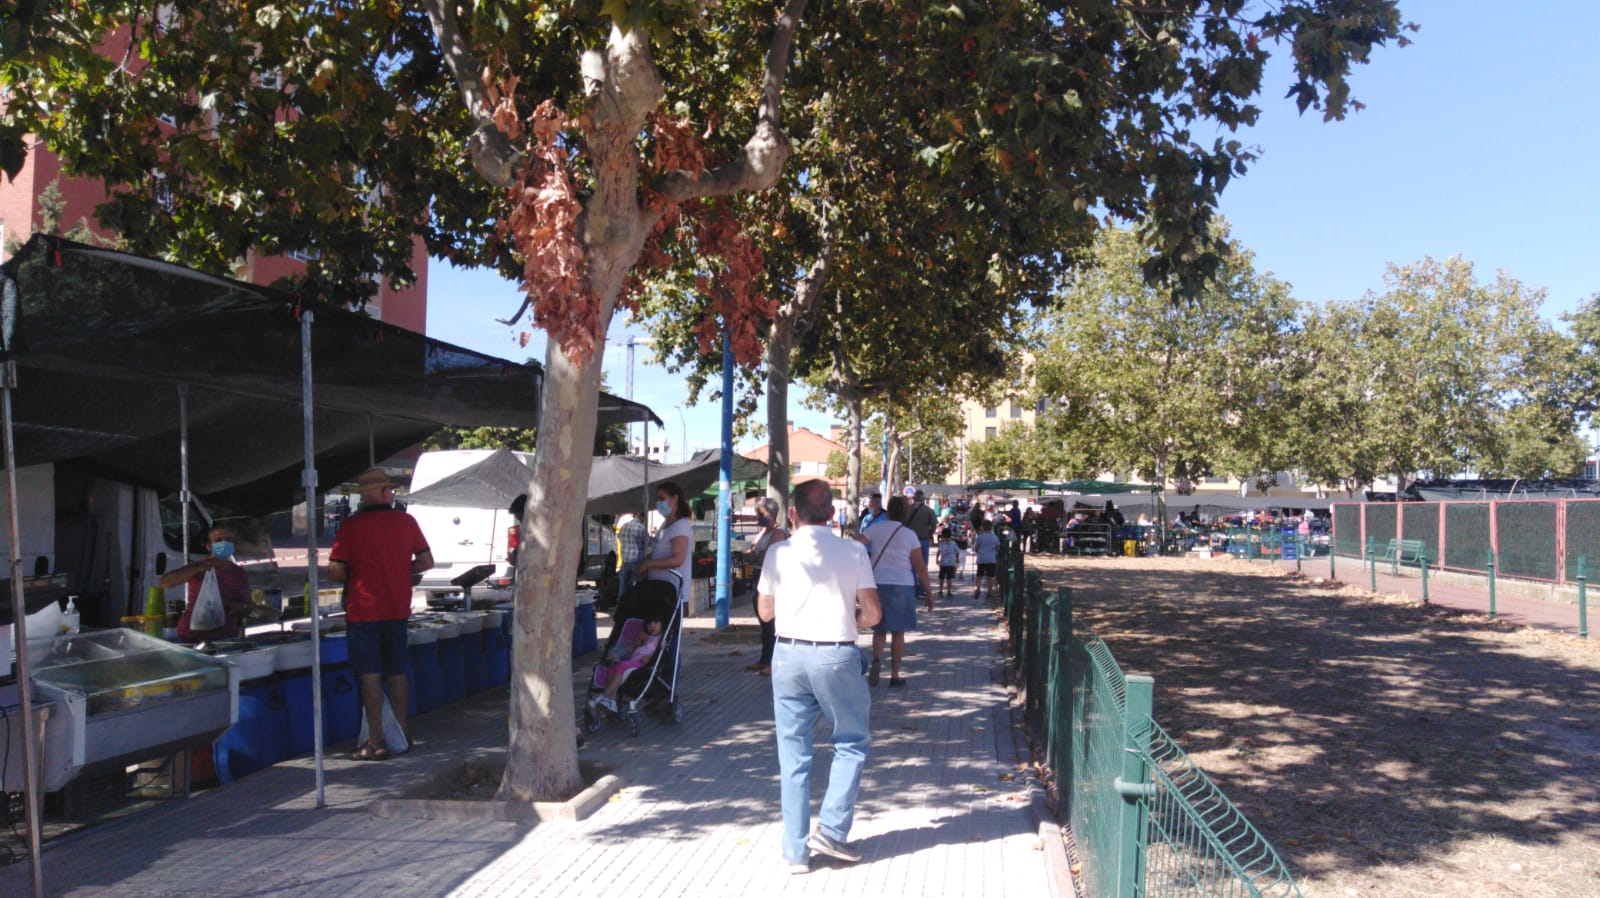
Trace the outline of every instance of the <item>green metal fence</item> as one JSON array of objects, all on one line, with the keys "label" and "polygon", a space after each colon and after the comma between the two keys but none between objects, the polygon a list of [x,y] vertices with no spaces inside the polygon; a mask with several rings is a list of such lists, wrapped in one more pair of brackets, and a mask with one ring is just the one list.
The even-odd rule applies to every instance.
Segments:
[{"label": "green metal fence", "polygon": [[1020,550],[1002,547],[1002,597],[1011,625],[1011,649],[1025,698],[1024,715],[1054,775],[1059,798],[1079,849],[1080,878],[1091,898],[1126,898],[1240,896],[1244,898],[1286,898],[1301,895],[1278,855],[1254,827],[1153,719],[1153,679],[1143,676],[1125,676],[1105,643],[1096,637],[1077,638],[1072,634],[1071,595],[1065,588],[1048,597],[1036,572],[1022,570]]}]

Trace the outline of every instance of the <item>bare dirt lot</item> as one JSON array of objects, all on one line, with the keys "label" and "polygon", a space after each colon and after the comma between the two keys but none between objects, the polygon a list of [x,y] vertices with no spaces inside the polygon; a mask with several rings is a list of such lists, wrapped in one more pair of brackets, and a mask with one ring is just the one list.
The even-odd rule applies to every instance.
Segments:
[{"label": "bare dirt lot", "polygon": [[1600,897],[1600,645],[1545,631],[1513,628],[1478,615],[1422,607],[1415,599],[1372,595],[1365,590],[1228,558],[1030,558],[1048,586],[1074,589],[1074,627],[1103,637],[1126,673],[1149,673],[1156,681],[1155,717],[1278,848],[1308,898],[1478,896]]}]

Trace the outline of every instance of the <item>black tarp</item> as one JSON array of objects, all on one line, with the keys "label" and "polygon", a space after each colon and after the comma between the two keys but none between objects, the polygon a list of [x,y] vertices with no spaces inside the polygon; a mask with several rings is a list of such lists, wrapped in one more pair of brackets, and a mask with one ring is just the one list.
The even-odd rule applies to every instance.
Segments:
[{"label": "black tarp", "polygon": [[[18,364],[15,413],[18,466],[70,460],[112,478],[174,491],[180,485],[178,384],[188,384],[190,489],[235,511],[261,513],[283,509],[297,496],[304,462],[300,309],[312,310],[315,454],[322,488],[336,484],[367,466],[369,433],[378,459],[416,443],[445,426],[537,427],[541,370],[454,346],[356,313],[251,284],[204,274],[180,266],[37,234],[0,271],[14,283],[17,301],[4,348]],[[658,419],[646,406],[601,394],[599,425]]]}]

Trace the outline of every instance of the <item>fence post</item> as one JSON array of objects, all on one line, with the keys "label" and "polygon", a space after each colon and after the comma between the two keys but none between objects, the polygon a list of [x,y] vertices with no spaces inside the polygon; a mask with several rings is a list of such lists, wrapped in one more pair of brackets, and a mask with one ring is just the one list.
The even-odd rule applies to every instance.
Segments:
[{"label": "fence post", "polygon": [[1065,674],[1066,659],[1062,654],[1063,646],[1069,646],[1071,638],[1071,593],[1068,587],[1060,587],[1057,591],[1050,627],[1050,649],[1047,668],[1047,683],[1045,693],[1046,714],[1045,719],[1045,760],[1048,767],[1054,768],[1060,756],[1059,742],[1067,733],[1068,728],[1060,718],[1060,680]]},{"label": "fence post", "polygon": [[1049,705],[1046,699],[1050,653],[1053,642],[1055,596],[1044,594],[1041,583],[1029,591],[1037,606],[1033,658],[1028,678],[1029,696],[1041,736],[1048,738],[1050,722],[1048,718]]},{"label": "fence post", "polygon": [[1578,596],[1579,618],[1579,638],[1588,639],[1586,599],[1586,556],[1580,556],[1578,563],[1578,571],[1577,578],[1579,585]]},{"label": "fence post", "polygon": [[1329,580],[1336,580],[1336,565],[1335,561],[1337,553],[1337,545],[1333,534],[1330,528],[1329,543]]},{"label": "fence post", "polygon": [[1418,551],[1418,559],[1421,572],[1422,602],[1425,605],[1429,604],[1428,579],[1428,559],[1426,555],[1426,549],[1424,548]]},{"label": "fence post", "polygon": [[[1488,577],[1489,611],[1489,616],[1491,620],[1497,619],[1496,594],[1496,562],[1494,550],[1491,546],[1488,550],[1488,563],[1487,567]],[[1580,576],[1582,562],[1580,558]]]},{"label": "fence post", "polygon": [[1372,592],[1377,593],[1376,578],[1376,559],[1374,542],[1374,538],[1369,537],[1367,542],[1366,551],[1367,557],[1370,567],[1370,588]]},{"label": "fence post", "polygon": [[1132,898],[1143,894],[1144,876],[1147,799],[1154,793],[1145,763],[1150,722],[1153,712],[1153,679],[1146,675],[1128,675],[1126,679],[1126,698],[1121,772],[1114,785],[1123,799],[1119,812],[1116,898]]}]

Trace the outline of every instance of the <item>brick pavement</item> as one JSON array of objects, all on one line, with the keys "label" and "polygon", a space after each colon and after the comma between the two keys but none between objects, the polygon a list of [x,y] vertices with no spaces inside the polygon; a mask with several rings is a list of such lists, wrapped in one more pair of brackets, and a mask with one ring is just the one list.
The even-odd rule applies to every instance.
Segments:
[{"label": "brick pavement", "polygon": [[[417,749],[385,763],[327,762],[327,808],[315,809],[311,760],[288,761],[225,786],[48,843],[44,853],[47,892],[54,896],[291,896],[390,895],[396,898],[627,894],[743,898],[759,893],[897,896],[1047,896],[1061,889],[1041,843],[1024,778],[1010,778],[1019,761],[992,613],[966,595],[922,619],[924,629],[909,638],[905,689],[874,689],[872,753],[862,783],[853,838],[865,859],[850,867],[819,859],[807,876],[789,876],[782,862],[769,681],[742,669],[755,656],[754,637],[713,631],[709,619],[691,618],[684,642],[685,668],[680,683],[686,718],[677,727],[647,715],[637,740],[618,722],[592,737],[579,756],[613,763],[626,788],[586,821],[534,825],[378,818],[365,809],[376,798],[397,797],[449,761],[499,759],[506,739],[503,689],[416,718]],[[27,864],[0,869],[0,896],[27,895]],[[829,750],[819,748],[813,780],[814,808],[825,786]],[[574,688],[579,694],[593,667],[593,655],[575,662]],[[735,614],[736,629],[750,629],[754,618]]]}]

